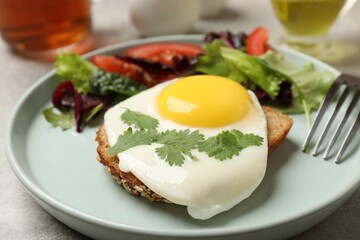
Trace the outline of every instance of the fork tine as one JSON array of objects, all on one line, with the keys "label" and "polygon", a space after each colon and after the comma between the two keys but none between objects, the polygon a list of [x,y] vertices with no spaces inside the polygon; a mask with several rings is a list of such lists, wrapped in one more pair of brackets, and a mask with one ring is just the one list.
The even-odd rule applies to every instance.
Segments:
[{"label": "fork tine", "polygon": [[302,150],[304,153],[313,136],[322,118],[332,99],[337,91],[341,85],[342,74],[332,85],[329,90],[323,102],[320,107],[318,112],[313,123],[304,143],[302,147]]},{"label": "fork tine", "polygon": [[340,163],[342,158],[343,154],[348,146],[350,142],[355,135],[358,129],[359,129],[360,123],[360,112],[359,112],[357,117],[355,121],[353,123],[345,138],[344,142],[342,144],[338,153],[336,157],[335,163]]},{"label": "fork tine", "polygon": [[319,148],[320,148],[321,144],[323,141],[330,128],[331,125],[344,102],[350,92],[350,88],[351,89],[348,85],[345,90],[343,92],[332,114],[323,131],[314,148],[312,153],[315,157],[317,153]]},{"label": "fork tine", "polygon": [[341,131],[347,120],[352,112],[358,101],[360,96],[360,93],[358,89],[356,93],[356,94],[353,98],[343,118],[337,127],[325,151],[324,155],[324,159],[327,159],[333,146],[337,139]]}]

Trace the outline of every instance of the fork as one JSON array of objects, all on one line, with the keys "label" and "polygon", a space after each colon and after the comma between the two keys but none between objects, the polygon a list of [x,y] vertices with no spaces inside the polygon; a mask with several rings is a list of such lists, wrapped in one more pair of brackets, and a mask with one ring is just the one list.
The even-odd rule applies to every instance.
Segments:
[{"label": "fork", "polygon": [[[345,85],[345,87],[337,101],[336,105],[330,118],[327,122],[315,146],[312,153],[315,157],[318,153],[319,149],[325,138],[341,107],[344,103],[346,99],[350,99],[352,95],[351,101],[346,110],[345,114],[337,126],[325,150],[323,158],[328,160],[329,155],[345,124],[354,110],[354,109],[359,101],[360,95],[359,87],[360,83],[360,78],[348,74],[342,73],[334,82],[330,88],[323,102],[320,107],[318,112],[303,145],[302,150],[304,152],[306,151],[323,117],[334,97],[340,92],[340,88]],[[352,140],[360,126],[360,113],[359,111],[351,124],[339,149],[335,158],[335,163],[340,163],[345,152],[351,140]]]}]

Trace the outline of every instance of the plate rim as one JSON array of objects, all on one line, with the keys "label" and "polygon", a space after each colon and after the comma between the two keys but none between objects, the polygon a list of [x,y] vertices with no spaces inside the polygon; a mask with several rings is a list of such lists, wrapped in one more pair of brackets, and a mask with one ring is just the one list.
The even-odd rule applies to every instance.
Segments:
[{"label": "plate rim", "polygon": [[[223,229],[219,228],[209,229],[191,229],[169,232],[165,230],[160,231],[142,227],[136,227],[99,218],[73,208],[62,202],[57,199],[53,198],[34,183],[22,168],[20,162],[16,157],[14,147],[12,143],[12,134],[16,118],[20,108],[35,90],[48,81],[55,74],[55,70],[53,69],[32,84],[21,96],[17,101],[12,110],[5,130],[5,150],[8,161],[13,171],[22,184],[26,187],[29,192],[44,202],[57,210],[87,222],[120,231],[146,235],[170,237],[204,237],[251,233],[256,231],[270,229],[275,227],[279,227],[290,221],[280,221],[270,224],[265,227],[258,226],[250,228],[245,231],[239,231],[234,227]],[[83,55],[84,59],[100,53],[110,52],[120,48],[125,48],[134,45],[160,41],[176,41],[187,40],[202,41],[204,34],[190,34],[188,35],[175,35],[161,36],[142,39],[137,39],[123,42],[98,49]],[[300,57],[306,61],[310,61],[329,70],[333,73],[339,75],[340,73],[337,69],[319,60],[285,46],[274,46],[275,48]],[[351,195],[351,191],[355,191],[360,184],[360,176],[355,184],[342,192]],[[297,216],[290,220],[295,221],[315,213],[313,211],[303,212],[302,216]],[[337,202],[329,200],[318,209],[319,211],[330,207]]]}]

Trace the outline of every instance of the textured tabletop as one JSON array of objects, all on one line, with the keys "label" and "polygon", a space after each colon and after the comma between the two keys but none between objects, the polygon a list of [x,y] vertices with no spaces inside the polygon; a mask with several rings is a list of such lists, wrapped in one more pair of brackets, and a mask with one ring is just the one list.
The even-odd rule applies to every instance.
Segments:
[{"label": "textured tabletop", "polygon": [[[40,207],[33,199],[29,193],[16,178],[7,161],[4,146],[5,127],[8,121],[9,116],[15,104],[24,91],[38,79],[52,68],[52,64],[33,61],[19,57],[8,50],[0,39],[0,107],[0,224],[0,239],[88,239],[87,237],[71,229],[54,218]],[[212,30],[218,30],[249,31],[260,24],[267,27],[271,34],[271,41],[275,43],[282,33],[282,28],[275,18],[271,8],[269,0],[255,0],[251,1],[229,0],[223,16],[217,19],[199,20],[193,32],[202,33]],[[130,20],[128,12],[130,1],[108,0],[94,2],[92,7],[94,32],[103,40],[103,44],[109,44],[134,39],[139,37]],[[340,209],[316,226],[293,238],[293,240],[307,240],[311,239],[326,240],[360,239],[360,187],[354,194]],[[360,76],[360,23],[357,18],[360,14],[360,3],[358,2],[350,12],[336,23],[330,33],[330,38],[343,41],[345,47],[344,54],[329,63],[340,70]]]}]

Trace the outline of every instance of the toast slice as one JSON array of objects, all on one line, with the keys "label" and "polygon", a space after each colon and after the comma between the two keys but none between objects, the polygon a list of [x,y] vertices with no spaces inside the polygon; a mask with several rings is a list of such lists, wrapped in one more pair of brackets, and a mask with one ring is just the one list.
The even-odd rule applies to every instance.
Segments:
[{"label": "toast slice", "polygon": [[[119,168],[119,158],[115,155],[109,155],[105,152],[110,148],[104,126],[101,126],[97,132],[96,140],[98,143],[97,151],[98,155],[97,160],[104,165],[107,172],[121,185],[125,188],[125,190],[132,194],[132,195],[145,197],[151,201],[154,201],[170,203],[170,201],[162,197],[154,192],[146,186],[138,179],[131,173],[122,172]],[[270,107],[262,106],[267,120],[268,140],[268,149],[269,153],[273,151],[285,138],[291,128],[293,124],[293,120],[289,117]]]}]

